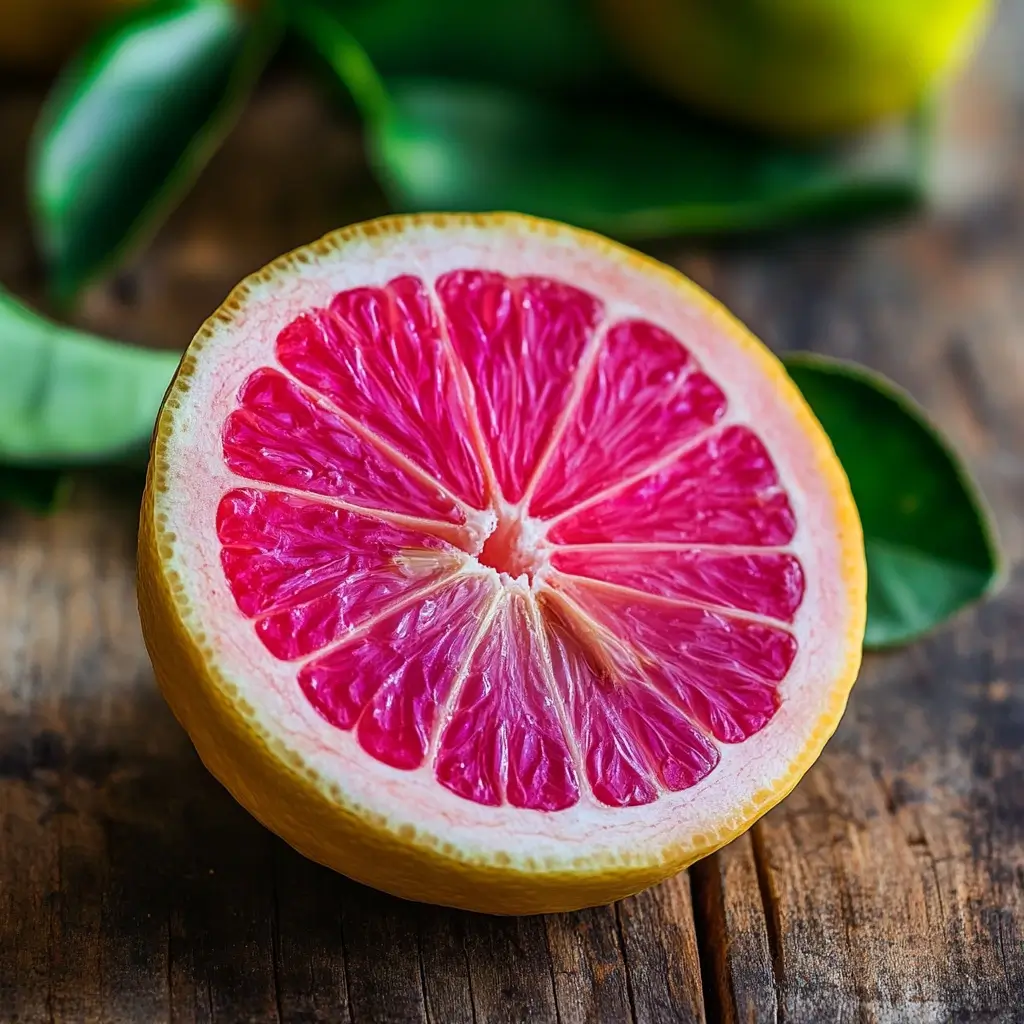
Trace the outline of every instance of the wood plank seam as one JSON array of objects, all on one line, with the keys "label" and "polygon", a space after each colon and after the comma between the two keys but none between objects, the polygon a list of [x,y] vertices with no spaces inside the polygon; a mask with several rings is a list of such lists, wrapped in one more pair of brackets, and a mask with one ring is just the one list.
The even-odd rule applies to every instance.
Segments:
[{"label": "wood plank seam", "polygon": [[695,930],[701,973],[701,983],[707,1024],[731,1024],[736,1014],[729,1014],[726,1008],[729,1001],[727,989],[726,934],[719,868],[719,854],[713,854],[689,868]]},{"label": "wood plank seam", "polygon": [[621,916],[621,903],[615,903],[614,912],[617,942],[623,962],[625,979],[630,1015],[630,1024],[637,1024],[636,1008],[632,980],[630,964],[623,932],[623,924]]},{"label": "wood plank seam", "polygon": [[771,877],[771,868],[766,848],[761,823],[755,823],[750,832],[758,888],[764,915],[774,980],[774,991],[776,1003],[776,1015],[781,1019],[781,1006],[779,995],[785,984],[785,969],[783,957],[781,936],[782,932],[778,902],[773,893]]}]

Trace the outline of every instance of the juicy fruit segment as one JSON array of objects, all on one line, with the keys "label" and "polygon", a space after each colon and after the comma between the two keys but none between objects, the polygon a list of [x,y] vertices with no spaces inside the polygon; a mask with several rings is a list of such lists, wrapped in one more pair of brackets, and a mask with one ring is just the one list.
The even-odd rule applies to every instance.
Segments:
[{"label": "juicy fruit segment", "polygon": [[272,655],[283,660],[295,659],[316,652],[425,584],[453,567],[455,552],[435,537],[410,529],[405,529],[341,508],[325,506],[292,495],[248,488],[232,491],[222,499],[218,513],[218,537],[223,545],[221,562],[239,609],[254,619],[256,632]]},{"label": "juicy fruit segment", "polygon": [[719,761],[719,753],[712,743],[679,711],[620,662],[621,671],[610,670],[580,644],[577,636],[555,611],[549,622],[549,647],[557,690],[577,740],[590,789],[598,803],[614,807],[643,805],[656,800],[660,786],[669,791],[689,788],[709,773]]},{"label": "juicy fruit segment", "polygon": [[599,494],[592,501],[558,517],[551,530],[551,540],[561,544],[657,541],[718,545],[739,544],[765,546],[786,545],[793,537],[796,524],[786,493],[781,489],[773,462],[756,435],[746,427],[728,426],[671,457],[666,464],[656,464],[647,475]]},{"label": "juicy fruit segment", "polygon": [[625,321],[612,327],[601,345],[581,395],[552,454],[544,476],[531,501],[531,513],[545,517],[558,515],[608,486],[646,469],[659,455],[665,454],[667,441],[681,444],[717,421],[725,413],[726,401],[720,390],[700,369],[680,341],[659,328],[642,321]]},{"label": "juicy fruit segment", "polygon": [[411,515],[462,521],[462,515],[456,503],[439,489],[401,470],[370,441],[337,414],[317,404],[315,399],[279,372],[268,368],[252,374],[240,394],[240,408],[231,414],[224,428],[224,457],[229,467],[241,476],[307,492],[345,500],[362,507],[383,507]]},{"label": "juicy fruit segment", "polygon": [[493,587],[484,577],[466,577],[434,590],[373,621],[365,629],[361,641],[311,660],[299,673],[299,682],[308,698],[324,718],[341,729],[358,728],[359,741],[367,752],[395,768],[414,769],[423,764],[436,729],[438,708],[447,698],[455,679],[450,666],[462,664],[471,649],[478,621],[493,599]]},{"label": "juicy fruit segment", "polygon": [[791,554],[751,549],[740,551],[708,547],[619,544],[569,547],[554,551],[550,563],[553,568],[572,575],[586,577],[654,595],[751,612],[791,623],[802,600],[805,587],[803,571],[798,559]]},{"label": "juicy fruit segment", "polygon": [[720,765],[723,745],[742,743],[765,727],[781,705],[780,690],[799,650],[792,626],[805,594],[804,568],[791,549],[798,522],[770,454],[752,426],[730,422],[728,396],[679,339],[653,322],[612,312],[596,296],[553,277],[508,275],[467,266],[429,279],[404,274],[381,286],[341,290],[325,307],[307,309],[280,330],[268,365],[251,372],[222,428],[222,458],[239,483],[220,502],[217,518],[222,567],[237,607],[270,655],[294,667],[295,685],[329,725],[352,736],[365,755],[394,769],[430,772],[437,785],[469,803],[557,814],[584,802],[602,808],[638,807],[698,784]]},{"label": "juicy fruit segment", "polygon": [[574,805],[579,797],[579,788],[566,737],[560,725],[544,669],[544,659],[528,593],[513,587],[499,598],[498,607],[470,663],[467,677],[442,738],[435,772],[439,781],[454,793],[480,803],[496,805],[506,800],[514,806],[553,812]]},{"label": "juicy fruit segment", "polygon": [[721,742],[741,742],[762,728],[778,707],[777,687],[787,673],[797,652],[794,637],[782,627],[731,616],[719,611],[667,601],[637,601],[628,593],[603,593],[584,583],[566,585],[564,589],[581,611],[603,626],[634,654],[636,676],[645,669],[647,681]]},{"label": "juicy fruit segment", "polygon": [[519,502],[540,455],[543,441],[550,435],[568,395],[576,368],[601,314],[601,305],[594,297],[560,282],[534,277],[511,279],[493,272],[461,270],[443,276],[435,286],[445,311],[453,347],[473,385],[474,403],[486,444],[486,456],[493,468],[502,494],[508,502]]},{"label": "juicy fruit segment", "polygon": [[278,338],[277,355],[281,362],[295,377],[358,421],[468,503],[481,507],[485,497],[479,463],[472,450],[466,419],[456,395],[453,370],[443,351],[440,324],[423,283],[415,277],[400,277],[383,288],[360,288],[337,295],[327,310],[314,311],[292,323]]}]

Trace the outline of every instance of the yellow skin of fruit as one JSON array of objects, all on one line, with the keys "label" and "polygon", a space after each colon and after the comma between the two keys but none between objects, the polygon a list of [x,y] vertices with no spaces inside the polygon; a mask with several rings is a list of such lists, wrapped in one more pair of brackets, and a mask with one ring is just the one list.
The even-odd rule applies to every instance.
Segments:
[{"label": "yellow skin of fruit", "polygon": [[853,130],[909,109],[967,57],[993,9],[991,0],[597,0],[613,40],[619,44],[636,71],[673,96],[697,108],[776,134],[810,138]]}]

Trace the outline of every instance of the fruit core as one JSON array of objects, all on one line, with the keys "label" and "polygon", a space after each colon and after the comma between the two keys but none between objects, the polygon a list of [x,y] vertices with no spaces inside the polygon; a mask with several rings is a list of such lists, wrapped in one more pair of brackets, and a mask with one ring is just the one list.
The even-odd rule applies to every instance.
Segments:
[{"label": "fruit core", "polygon": [[469,801],[554,813],[584,801],[599,808],[642,805],[695,785],[716,769],[724,745],[742,742],[766,726],[781,705],[780,688],[798,652],[792,625],[804,595],[803,568],[791,550],[797,520],[769,453],[752,428],[729,420],[727,398],[678,337],[642,318],[610,314],[598,298],[560,280],[466,268],[427,281],[407,274],[379,287],[349,288],[283,327],[266,364],[248,374],[222,430],[223,457],[238,482],[221,500],[217,518],[222,566],[236,604],[272,657],[295,665],[296,684],[322,719],[353,738],[366,754],[397,769],[430,771],[441,786]]},{"label": "fruit core", "polygon": [[485,540],[476,558],[482,566],[489,567],[513,581],[525,576],[528,585],[532,585],[536,573],[543,568],[546,560],[539,544],[544,526],[533,519],[524,518],[517,509],[498,514],[495,528]]}]

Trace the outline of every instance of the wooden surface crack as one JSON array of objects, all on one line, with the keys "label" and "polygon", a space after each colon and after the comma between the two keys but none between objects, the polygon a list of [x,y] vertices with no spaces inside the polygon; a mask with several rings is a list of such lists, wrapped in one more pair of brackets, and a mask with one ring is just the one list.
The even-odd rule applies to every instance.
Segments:
[{"label": "wooden surface crack", "polygon": [[[271,905],[271,940],[270,944],[271,962],[271,979],[273,991],[274,1008],[277,1016],[277,1024],[284,1024],[284,1015],[282,1011],[281,954],[280,919],[278,873],[273,848],[271,848],[271,865],[270,878],[272,898]],[[269,841],[276,844],[276,840]]]},{"label": "wooden surface crack", "polygon": [[692,901],[694,910],[694,926],[699,958],[701,983],[706,1016],[709,1024],[725,1023],[736,1019],[729,989],[726,945],[728,941],[719,873],[719,855],[713,854],[689,868]]},{"label": "wooden surface crack", "polygon": [[750,833],[758,890],[762,905],[776,993],[784,989],[785,979],[785,968],[781,935],[782,929],[779,919],[779,910],[778,903],[773,893],[770,862],[760,824],[756,823],[751,829]]},{"label": "wooden surface crack", "polygon": [[421,997],[424,1016],[428,1024],[443,1024],[443,1022],[435,1021],[430,1010],[422,946],[422,937],[417,929],[415,937],[417,963],[419,974]]},{"label": "wooden surface crack", "polygon": [[623,961],[626,991],[628,1000],[629,1018],[630,1024],[636,1024],[637,1020],[636,1008],[623,931],[621,912],[621,904],[616,903],[613,909],[615,926],[616,942]]}]

